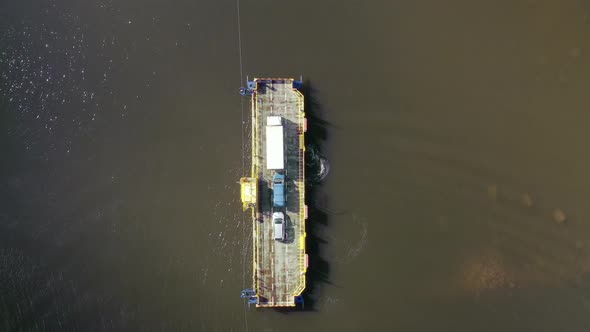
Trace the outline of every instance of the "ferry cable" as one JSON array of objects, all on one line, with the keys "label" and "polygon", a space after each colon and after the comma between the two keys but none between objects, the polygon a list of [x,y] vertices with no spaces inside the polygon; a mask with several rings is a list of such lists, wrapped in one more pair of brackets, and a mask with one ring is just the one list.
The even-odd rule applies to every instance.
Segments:
[{"label": "ferry cable", "polygon": [[[247,243],[250,243],[246,239],[246,232],[245,211],[242,209],[242,228],[243,234],[242,239],[243,243],[242,250],[242,289],[245,289],[246,271],[246,255]],[[239,69],[240,71],[240,86],[243,81],[243,64],[242,49],[241,28],[240,5],[240,0],[236,0],[237,16],[238,38]],[[244,135],[245,131],[244,110],[244,102],[242,97],[240,97],[241,115],[241,142],[242,162],[241,175],[245,174],[245,142]],[[246,331],[248,331],[248,321],[247,316],[246,305],[244,302],[244,318]]]}]

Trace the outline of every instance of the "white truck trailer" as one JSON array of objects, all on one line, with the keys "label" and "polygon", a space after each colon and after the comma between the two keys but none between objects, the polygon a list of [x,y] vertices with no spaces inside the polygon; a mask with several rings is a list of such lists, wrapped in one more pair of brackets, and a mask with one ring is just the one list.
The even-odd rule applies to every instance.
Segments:
[{"label": "white truck trailer", "polygon": [[282,118],[279,116],[267,116],[266,133],[266,155],[267,169],[274,170],[284,170],[284,132],[282,122]]}]

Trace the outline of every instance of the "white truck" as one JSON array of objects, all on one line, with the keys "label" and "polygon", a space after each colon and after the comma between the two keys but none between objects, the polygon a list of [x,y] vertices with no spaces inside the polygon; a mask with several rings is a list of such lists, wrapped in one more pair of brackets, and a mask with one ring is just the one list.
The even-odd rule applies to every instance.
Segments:
[{"label": "white truck", "polygon": [[270,170],[284,170],[284,134],[282,122],[282,118],[279,116],[267,116],[266,133],[266,167]]}]

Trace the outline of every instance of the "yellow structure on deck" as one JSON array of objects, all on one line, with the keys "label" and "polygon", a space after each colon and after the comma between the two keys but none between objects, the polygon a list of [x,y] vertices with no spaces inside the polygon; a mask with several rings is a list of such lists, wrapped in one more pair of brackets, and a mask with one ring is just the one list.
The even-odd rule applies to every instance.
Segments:
[{"label": "yellow structure on deck", "polygon": [[247,209],[256,205],[257,201],[257,186],[258,178],[253,178],[244,177],[240,179],[241,193],[241,200],[243,204],[243,210],[247,210]]}]

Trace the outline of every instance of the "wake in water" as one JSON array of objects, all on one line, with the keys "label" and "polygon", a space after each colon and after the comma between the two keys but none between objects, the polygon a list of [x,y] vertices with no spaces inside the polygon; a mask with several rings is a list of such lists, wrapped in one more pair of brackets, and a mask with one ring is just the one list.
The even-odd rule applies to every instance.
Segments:
[{"label": "wake in water", "polygon": [[329,173],[330,167],[328,160],[324,158],[320,158],[320,165],[319,182],[323,181],[323,180],[327,175]]},{"label": "wake in water", "polygon": [[307,180],[310,185],[319,184],[325,179],[328,174],[330,169],[330,165],[328,161],[320,152],[318,147],[314,145],[309,145],[306,150],[306,168]]}]

